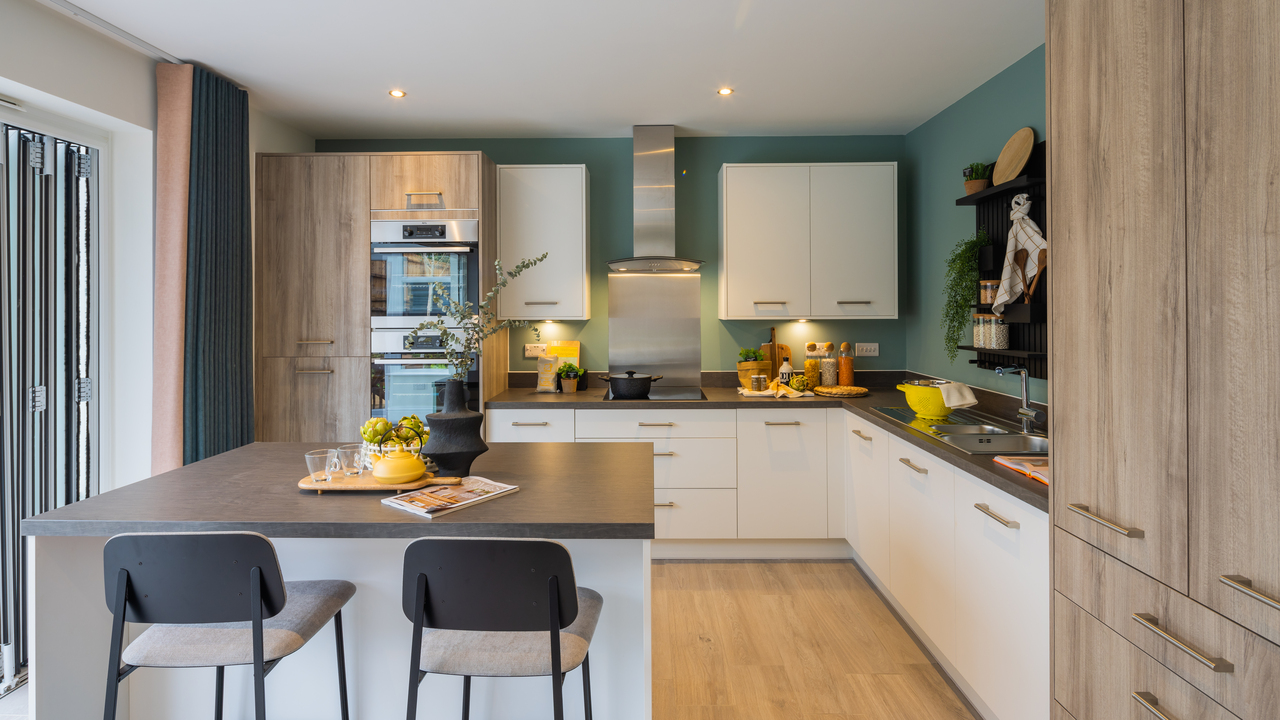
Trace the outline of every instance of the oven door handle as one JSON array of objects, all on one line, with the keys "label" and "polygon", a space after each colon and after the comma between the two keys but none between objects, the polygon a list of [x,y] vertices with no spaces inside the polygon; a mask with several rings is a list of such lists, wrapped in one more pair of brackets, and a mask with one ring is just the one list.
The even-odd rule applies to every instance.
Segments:
[{"label": "oven door handle", "polygon": [[375,245],[372,248],[374,254],[396,254],[419,253],[433,254],[446,253],[470,253],[474,251],[474,247],[466,246],[407,246],[399,245],[395,246]]},{"label": "oven door handle", "polygon": [[411,365],[435,365],[448,364],[444,357],[439,358],[424,358],[404,360],[397,360],[375,359],[371,362],[376,365],[402,366]]}]

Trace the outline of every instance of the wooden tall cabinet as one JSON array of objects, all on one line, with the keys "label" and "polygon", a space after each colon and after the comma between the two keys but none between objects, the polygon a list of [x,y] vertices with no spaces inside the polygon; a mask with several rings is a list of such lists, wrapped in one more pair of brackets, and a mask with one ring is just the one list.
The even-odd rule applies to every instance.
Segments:
[{"label": "wooden tall cabinet", "polygon": [[[479,219],[480,295],[486,293],[497,280],[491,265],[496,255],[496,165],[480,152],[443,153],[360,153],[260,154],[257,160],[258,175],[255,250],[255,437],[257,441],[352,442],[372,410],[370,220],[429,220],[442,217]],[[505,332],[486,340],[481,371],[482,400],[506,389],[507,342]]]},{"label": "wooden tall cabinet", "polygon": [[1159,699],[1158,709],[1171,717],[1280,717],[1273,667],[1280,650],[1280,443],[1275,440],[1280,401],[1280,249],[1280,7],[1273,0],[1048,0],[1049,211],[1056,234],[1050,248],[1055,277],[1050,302],[1055,593],[1054,717],[1149,717],[1136,693]]}]

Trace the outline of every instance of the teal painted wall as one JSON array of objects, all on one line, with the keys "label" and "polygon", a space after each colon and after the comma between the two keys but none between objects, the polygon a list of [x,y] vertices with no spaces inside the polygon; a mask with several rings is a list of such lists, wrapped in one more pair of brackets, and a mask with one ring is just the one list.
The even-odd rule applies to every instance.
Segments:
[{"label": "teal painted wall", "polygon": [[[994,162],[1007,139],[1021,127],[1032,127],[1038,141],[1045,139],[1045,48],[1041,46],[905,136],[907,188],[903,194],[910,207],[910,226],[901,236],[901,262],[906,274],[899,297],[903,306],[905,366],[911,370],[1015,395],[1021,392],[1017,378],[1003,378],[967,363],[975,354],[960,350],[954,365],[948,361],[942,342],[941,319],[946,258],[957,243],[975,232],[974,208],[956,206],[954,200],[964,194],[961,170],[971,162]],[[1031,379],[1032,398],[1044,403],[1047,394],[1045,381]]]},{"label": "teal painted wall", "polygon": [[[798,352],[806,341],[880,342],[880,357],[858,359],[861,369],[905,369],[904,320],[830,321],[808,323],[755,321],[722,322],[717,319],[718,211],[718,171],[724,162],[816,162],[903,161],[905,140],[904,136],[839,136],[835,137],[697,137],[676,139],[677,255],[706,261],[702,268],[702,353],[704,370],[733,370],[741,346],[757,347],[768,340],[770,325],[777,327],[779,340]],[[317,152],[371,152],[480,150],[499,164],[584,163],[590,172],[592,284],[591,321],[563,322],[539,325],[543,339],[575,339],[582,342],[585,364],[592,370],[608,368],[607,260],[632,256],[632,140],[628,138],[593,139],[317,140]],[[523,358],[522,344],[535,341],[529,329],[512,333],[512,370],[535,370],[534,360]],[[900,173],[900,242],[907,237],[908,173]],[[900,261],[900,273],[905,280],[908,266]]]}]

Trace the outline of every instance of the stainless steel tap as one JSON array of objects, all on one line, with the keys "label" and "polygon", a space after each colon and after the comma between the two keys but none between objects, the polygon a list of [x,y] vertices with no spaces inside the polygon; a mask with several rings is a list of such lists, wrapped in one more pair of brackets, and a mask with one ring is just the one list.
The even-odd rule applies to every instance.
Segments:
[{"label": "stainless steel tap", "polygon": [[1043,423],[1046,418],[1045,413],[1030,407],[1028,388],[1028,372],[1026,367],[1022,365],[1015,365],[1004,367],[996,367],[995,372],[1001,376],[1007,373],[1019,373],[1021,377],[1021,406],[1018,411],[1018,415],[1022,423],[1023,432],[1031,435],[1034,431],[1034,425],[1038,422]]}]

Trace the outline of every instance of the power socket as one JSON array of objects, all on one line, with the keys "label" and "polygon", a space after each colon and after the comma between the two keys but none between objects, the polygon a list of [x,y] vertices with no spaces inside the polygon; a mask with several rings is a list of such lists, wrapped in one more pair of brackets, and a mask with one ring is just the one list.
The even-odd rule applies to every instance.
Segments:
[{"label": "power socket", "polygon": [[860,357],[879,357],[879,343],[856,343],[855,350],[855,356]]},{"label": "power socket", "polygon": [[546,353],[547,349],[547,344],[524,344],[524,358],[537,358]]}]

